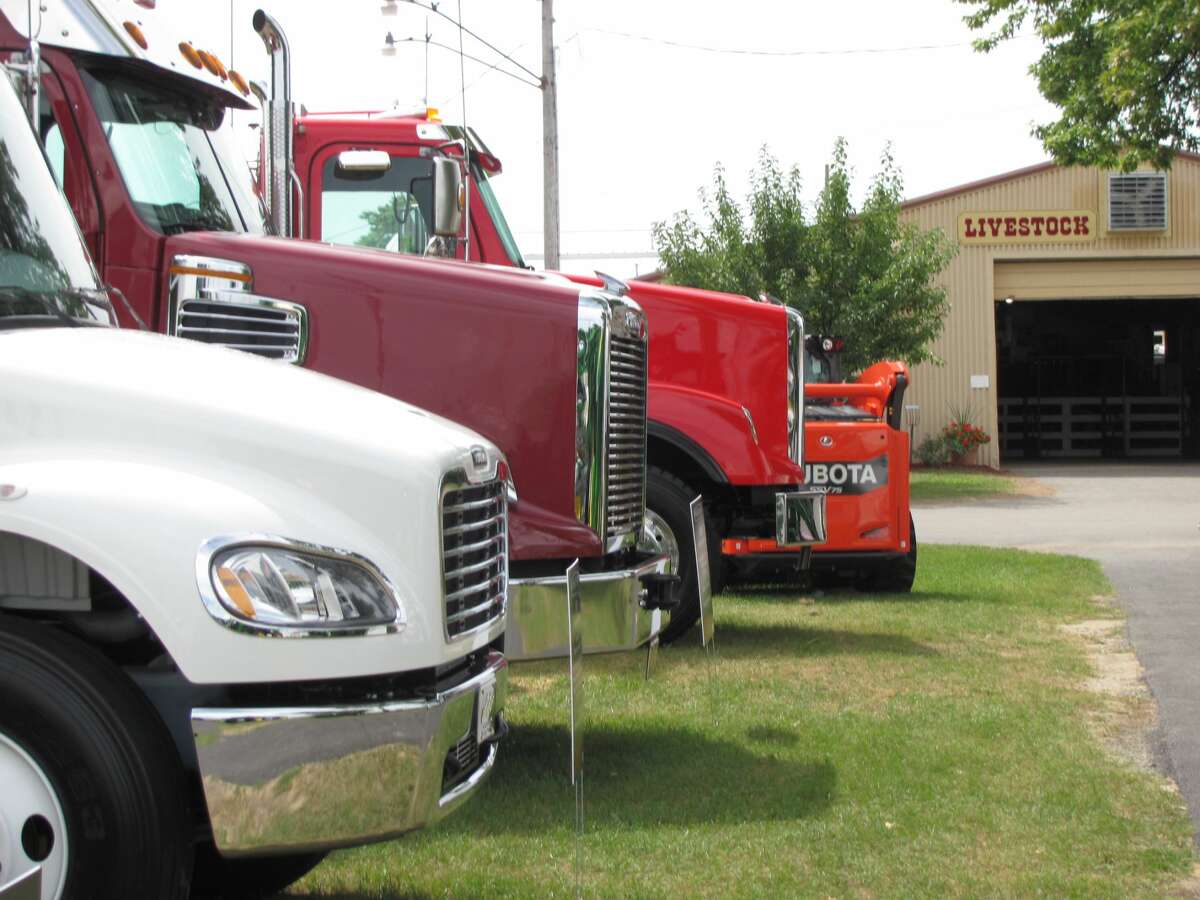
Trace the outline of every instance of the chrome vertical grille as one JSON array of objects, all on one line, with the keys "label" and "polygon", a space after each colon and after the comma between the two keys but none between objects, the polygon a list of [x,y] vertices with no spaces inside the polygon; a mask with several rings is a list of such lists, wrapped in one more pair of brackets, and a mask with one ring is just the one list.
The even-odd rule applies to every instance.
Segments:
[{"label": "chrome vertical grille", "polygon": [[507,591],[507,517],[505,485],[499,480],[479,485],[465,485],[447,481],[442,494],[442,547],[445,600],[445,628],[448,640],[485,626],[504,614]]},{"label": "chrome vertical grille", "polygon": [[646,344],[644,340],[618,337],[614,334],[610,340],[610,383],[607,431],[607,508],[606,537],[613,538],[641,528],[644,511],[646,467]]}]

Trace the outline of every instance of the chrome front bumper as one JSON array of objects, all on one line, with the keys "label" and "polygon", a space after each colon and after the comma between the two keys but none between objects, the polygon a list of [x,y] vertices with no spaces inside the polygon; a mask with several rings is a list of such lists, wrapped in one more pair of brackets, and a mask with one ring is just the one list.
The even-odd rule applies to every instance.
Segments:
[{"label": "chrome front bumper", "polygon": [[[477,743],[480,698],[494,691],[490,720],[496,728],[507,692],[507,662],[499,653],[491,653],[485,670],[466,682],[426,700],[305,708],[194,708],[191,718],[204,793],[215,844],[223,855],[236,856],[315,851],[382,840],[422,827],[448,814],[472,795],[494,766],[498,750],[495,739]],[[459,759],[478,760],[451,788],[443,787],[448,755],[454,751]]]},{"label": "chrome front bumper", "polygon": [[804,547],[825,543],[827,539],[826,496],[824,491],[808,489],[798,491],[777,493],[775,497],[776,503],[776,542],[780,548]]},{"label": "chrome front bumper", "polygon": [[[628,569],[581,574],[584,653],[589,654],[632,650],[648,642],[661,631],[665,624],[662,610],[644,608],[645,595],[641,579],[648,574],[666,574],[670,565],[668,556],[657,555],[644,558]],[[505,628],[505,655],[511,662],[566,657],[569,645],[566,600],[566,579],[564,575],[510,580],[508,610]]]}]

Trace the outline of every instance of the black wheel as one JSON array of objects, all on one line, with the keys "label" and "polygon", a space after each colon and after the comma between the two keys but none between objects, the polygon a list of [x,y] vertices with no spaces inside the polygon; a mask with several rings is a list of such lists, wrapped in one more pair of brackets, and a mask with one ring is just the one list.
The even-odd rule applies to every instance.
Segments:
[{"label": "black wheel", "polygon": [[185,776],[170,737],[153,707],[126,675],[86,644],[50,628],[0,615],[0,887],[37,865],[42,865],[42,898],[187,898],[191,877],[193,823],[186,800]]},{"label": "black wheel", "polygon": [[910,513],[910,544],[908,553],[904,556],[891,561],[868,580],[865,586],[870,590],[889,593],[910,593],[915,579],[917,563],[918,546],[915,524]]},{"label": "black wheel", "polygon": [[[660,636],[662,643],[670,643],[685,633],[698,621],[700,612],[690,510],[689,505],[698,493],[674,475],[655,467],[649,467],[647,474],[646,510],[647,518],[643,546],[670,555],[676,572],[681,575],[680,604],[671,614],[670,621]],[[714,593],[720,581],[720,542],[712,523],[706,516],[706,529],[709,547],[710,570],[713,575]]]},{"label": "black wheel", "polygon": [[229,859],[219,855],[210,842],[197,846],[193,884],[193,900],[214,900],[219,897],[228,900],[255,900],[273,896],[304,876],[325,858],[326,853],[314,853],[254,858]]}]

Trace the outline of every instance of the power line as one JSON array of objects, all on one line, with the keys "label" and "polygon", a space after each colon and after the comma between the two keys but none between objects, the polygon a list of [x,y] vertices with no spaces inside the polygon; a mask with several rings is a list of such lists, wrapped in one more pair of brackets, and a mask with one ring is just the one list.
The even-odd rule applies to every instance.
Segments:
[{"label": "power line", "polygon": [[[533,79],[537,80],[540,88],[541,76],[526,67],[475,32],[461,25],[460,21],[439,10],[439,3],[435,1],[428,4],[413,0],[403,0],[403,2],[419,7],[435,14],[452,23],[463,32],[484,45],[516,66]],[[397,0],[387,0],[388,7],[393,7]]]},{"label": "power line", "polygon": [[961,42],[874,48],[813,49],[779,50],[752,48],[730,48],[688,43],[666,38],[595,27],[582,28],[578,33],[594,33],[657,44],[670,47],[718,54],[773,57],[829,56],[871,54],[885,54],[972,47],[972,41]]},{"label": "power line", "polygon": [[389,47],[405,43],[419,43],[433,46],[446,50],[484,66],[489,70],[493,70],[516,80],[526,85],[539,89],[541,88],[540,82],[534,82],[520,75],[511,72],[500,67],[499,63],[491,63],[478,57],[460,52],[458,48],[442,43],[431,38],[419,39],[410,36],[398,39],[393,38],[389,31]]}]

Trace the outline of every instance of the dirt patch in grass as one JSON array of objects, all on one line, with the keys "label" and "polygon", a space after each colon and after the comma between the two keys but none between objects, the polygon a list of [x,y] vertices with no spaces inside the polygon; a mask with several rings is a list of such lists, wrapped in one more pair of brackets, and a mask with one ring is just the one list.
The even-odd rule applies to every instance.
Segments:
[{"label": "dirt patch in grass", "polygon": [[1181,898],[1196,898],[1196,900],[1200,900],[1200,862],[1193,867],[1191,875],[1179,884],[1175,889],[1171,891],[1170,896]]},{"label": "dirt patch in grass", "polygon": [[[1061,625],[1061,629],[1083,643],[1093,674],[1084,681],[1084,688],[1101,699],[1101,703],[1089,719],[1099,739],[1106,749],[1120,759],[1144,771],[1154,771],[1150,736],[1157,724],[1157,709],[1144,678],[1144,672],[1125,636],[1124,620],[1110,618],[1099,618]],[[1175,784],[1164,778],[1165,785],[1177,791]]]}]

